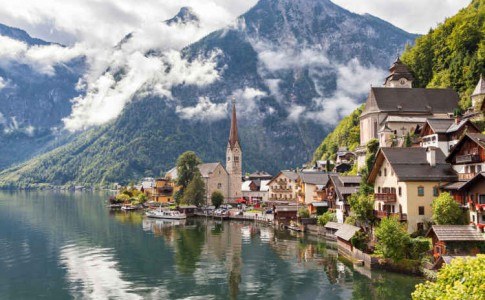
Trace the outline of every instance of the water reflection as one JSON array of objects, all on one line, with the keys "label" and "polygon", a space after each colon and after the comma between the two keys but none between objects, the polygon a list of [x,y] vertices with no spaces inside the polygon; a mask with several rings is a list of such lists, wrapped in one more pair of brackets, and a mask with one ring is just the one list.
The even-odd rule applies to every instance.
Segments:
[{"label": "water reflection", "polygon": [[334,244],[316,240],[309,240],[303,236],[275,230],[269,227],[248,222],[219,222],[208,219],[190,219],[184,222],[146,219],[141,213],[109,212],[104,205],[105,196],[92,194],[71,194],[27,193],[5,195],[0,192],[0,247],[2,251],[0,258],[0,299],[23,299],[44,298],[49,299],[88,298],[135,299],[139,298],[164,299],[250,299],[257,298],[280,299],[401,299],[409,299],[417,279],[386,273],[365,271],[366,276],[359,273],[352,266],[340,261]]}]

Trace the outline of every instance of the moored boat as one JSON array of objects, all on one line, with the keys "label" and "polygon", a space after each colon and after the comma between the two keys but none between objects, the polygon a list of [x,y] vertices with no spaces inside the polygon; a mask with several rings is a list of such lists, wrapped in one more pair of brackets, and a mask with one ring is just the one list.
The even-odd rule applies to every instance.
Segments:
[{"label": "moored boat", "polygon": [[182,213],[178,211],[163,210],[159,209],[160,210],[150,210],[146,212],[147,217],[152,218],[163,219],[167,219],[178,220],[185,219],[187,218],[186,214]]},{"label": "moored boat", "polygon": [[133,205],[129,204],[124,204],[121,206],[121,210],[130,211],[132,211],[140,209],[140,207],[138,206]]}]

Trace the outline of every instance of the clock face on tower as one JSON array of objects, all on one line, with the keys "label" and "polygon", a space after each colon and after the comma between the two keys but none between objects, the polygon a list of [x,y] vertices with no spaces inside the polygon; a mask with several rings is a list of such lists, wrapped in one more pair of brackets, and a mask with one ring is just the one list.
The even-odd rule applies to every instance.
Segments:
[{"label": "clock face on tower", "polygon": [[399,85],[405,85],[407,81],[405,78],[401,78],[403,79],[400,79],[399,83],[401,84]]}]

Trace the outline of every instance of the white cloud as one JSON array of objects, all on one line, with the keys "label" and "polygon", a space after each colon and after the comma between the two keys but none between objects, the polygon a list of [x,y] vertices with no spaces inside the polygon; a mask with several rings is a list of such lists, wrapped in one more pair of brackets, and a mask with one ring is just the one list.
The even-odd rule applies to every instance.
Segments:
[{"label": "white cloud", "polygon": [[311,48],[297,49],[288,47],[283,49],[282,46],[274,47],[266,43],[256,42],[252,45],[258,53],[259,60],[264,64],[265,69],[271,72],[274,72],[282,70],[298,68],[303,68],[309,66],[324,66],[330,64],[327,58],[323,53],[323,49],[309,49]]},{"label": "white cloud", "polygon": [[364,1],[348,0],[331,0],[336,4],[340,5],[349,10],[358,13],[369,13],[386,20],[399,27],[410,32],[419,33],[425,33],[431,28],[442,22],[447,17],[454,15],[462,8],[469,4],[472,0],[410,0],[406,1],[398,0],[368,0]]},{"label": "white cloud", "polygon": [[24,64],[30,65],[36,71],[48,75],[54,75],[55,71],[54,67],[58,64],[67,62],[78,56],[82,55],[83,51],[77,47],[72,48],[70,47],[62,47],[56,44],[41,46],[30,46],[23,42],[4,36],[0,36],[0,65],[7,65],[13,61]]},{"label": "white cloud", "polygon": [[258,101],[263,97],[267,96],[266,92],[250,87],[246,87],[243,89],[238,89],[233,92],[230,98],[235,98],[236,102],[238,115],[245,117],[249,117],[253,116],[256,111],[258,107]]},{"label": "white cloud", "polygon": [[[7,86],[7,84],[6,80],[2,77],[0,77],[0,90],[1,90]],[[1,113],[0,115],[1,116]],[[0,122],[1,124],[1,121]],[[1,118],[0,119],[1,120]]]},{"label": "white cloud", "polygon": [[[69,117],[64,119],[65,127],[72,131],[83,129],[90,126],[103,124],[117,117],[126,105],[132,100],[136,93],[143,95],[153,94],[163,97],[171,98],[171,86],[182,84],[202,86],[213,82],[219,78],[219,74],[215,69],[215,58],[217,53],[206,59],[200,58],[190,62],[182,58],[180,52],[171,49],[159,57],[146,56],[139,52],[135,52],[127,56],[122,56],[124,61],[118,63],[119,68],[114,68],[109,72],[107,72],[93,82],[86,83],[87,89],[86,96],[75,98],[72,113]],[[115,76],[120,72],[124,73],[121,79],[116,80]]]},{"label": "white cloud", "polygon": [[109,47],[115,44],[129,32],[136,31],[146,25],[159,23],[174,16],[182,6],[191,6],[200,17],[201,27],[212,31],[228,24],[255,4],[257,0],[167,0],[162,1],[156,0],[135,1],[129,0],[71,0],[67,1],[59,0],[20,0],[16,1],[0,0],[1,7],[0,14],[0,23],[25,29],[34,36],[65,44],[73,44],[77,42],[85,42],[94,47]]},{"label": "white cloud", "polygon": [[177,106],[176,111],[180,118],[189,120],[198,121],[204,121],[211,122],[219,120],[227,117],[228,110],[227,112],[228,107],[227,103],[212,103],[208,97],[200,97],[196,105],[187,107]]},{"label": "white cloud", "polygon": [[386,71],[373,67],[363,67],[357,59],[354,59],[343,65],[335,65],[337,72],[337,88],[332,96],[326,97],[324,91],[317,89],[320,97],[313,99],[317,109],[316,111],[307,111],[303,117],[314,120],[324,124],[329,124],[334,125],[343,117],[349,114],[361,103],[363,95],[369,92],[371,85],[378,85],[382,84],[381,80],[385,77]]}]

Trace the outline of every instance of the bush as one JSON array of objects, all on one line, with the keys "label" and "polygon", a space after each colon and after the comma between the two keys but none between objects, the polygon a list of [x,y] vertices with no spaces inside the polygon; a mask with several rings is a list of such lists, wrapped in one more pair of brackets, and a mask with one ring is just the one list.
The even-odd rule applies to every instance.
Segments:
[{"label": "bush", "polygon": [[310,214],[307,208],[300,208],[298,211],[298,217],[301,218],[309,218],[310,216]]},{"label": "bush", "polygon": [[217,209],[223,203],[224,199],[224,198],[223,194],[219,191],[214,191],[211,196],[212,205],[214,205]]},{"label": "bush", "polygon": [[323,214],[319,216],[318,216],[317,220],[317,224],[321,226],[323,226],[329,222],[332,221],[336,221],[336,214],[329,211],[328,211]]},{"label": "bush", "polygon": [[439,195],[432,203],[433,215],[433,219],[437,224],[442,225],[458,225],[463,224],[463,213],[458,204],[449,193],[445,192]]},{"label": "bush", "polygon": [[407,247],[408,251],[407,257],[411,259],[421,259],[426,253],[428,251],[432,248],[431,247],[430,239],[419,237],[418,238],[410,239]]},{"label": "bush", "polygon": [[376,252],[381,255],[385,258],[389,258],[395,261],[399,261],[406,257],[406,248],[409,244],[410,237],[407,232],[403,225],[395,218],[383,218],[375,231],[375,235],[377,239],[376,248]]},{"label": "bush", "polygon": [[422,284],[418,284],[415,291],[411,294],[413,299],[462,299],[484,299],[485,291],[485,255],[479,254],[474,258],[454,258],[449,265],[445,265],[437,274],[437,280],[433,282],[428,281]]},{"label": "bush", "polygon": [[115,198],[117,202],[122,203],[129,201],[131,197],[124,193],[116,195],[116,198]]},{"label": "bush", "polygon": [[353,246],[358,249],[362,251],[366,251],[369,240],[369,236],[365,233],[362,231],[358,231],[351,239],[350,241]]}]

